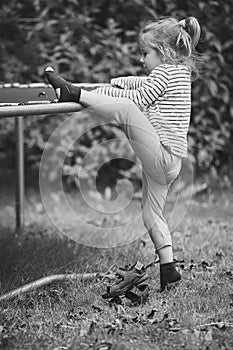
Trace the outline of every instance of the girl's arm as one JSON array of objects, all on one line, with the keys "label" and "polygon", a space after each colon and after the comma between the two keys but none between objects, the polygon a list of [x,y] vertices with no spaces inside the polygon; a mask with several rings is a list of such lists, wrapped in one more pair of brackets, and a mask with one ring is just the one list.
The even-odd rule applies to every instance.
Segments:
[{"label": "girl's arm", "polygon": [[144,107],[153,104],[164,92],[167,86],[169,78],[169,74],[165,66],[160,65],[154,69],[151,73],[145,80],[139,88],[135,89],[121,89],[114,87],[107,87],[99,88],[95,90],[98,93],[103,93],[110,96],[115,97],[129,98],[129,99],[133,100],[135,104],[136,104],[140,107]]},{"label": "girl's arm", "polygon": [[127,76],[129,77],[120,77],[111,79],[111,85],[114,87],[125,89],[136,89],[140,87],[145,81],[147,77],[131,76]]}]

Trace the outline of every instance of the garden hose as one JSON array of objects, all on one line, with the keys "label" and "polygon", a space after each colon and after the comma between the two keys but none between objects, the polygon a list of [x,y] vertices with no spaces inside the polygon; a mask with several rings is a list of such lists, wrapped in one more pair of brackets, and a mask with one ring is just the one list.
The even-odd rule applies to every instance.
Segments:
[{"label": "garden hose", "polygon": [[79,279],[83,281],[91,280],[98,277],[98,278],[102,278],[106,277],[111,278],[111,275],[102,274],[98,273],[87,273],[79,274],[76,273],[72,274],[57,274],[44,277],[37,280],[24,285],[24,286],[15,289],[0,296],[0,302],[12,300],[13,298],[21,296],[23,294],[34,291],[34,290],[57,281],[74,280]]}]

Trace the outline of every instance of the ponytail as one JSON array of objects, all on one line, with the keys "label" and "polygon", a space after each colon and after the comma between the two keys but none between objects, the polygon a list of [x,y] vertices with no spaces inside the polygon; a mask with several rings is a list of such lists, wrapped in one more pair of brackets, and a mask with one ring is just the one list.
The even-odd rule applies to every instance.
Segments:
[{"label": "ponytail", "polygon": [[201,29],[198,20],[194,17],[189,17],[187,18],[182,20],[178,22],[178,23],[180,27],[180,32],[178,36],[176,44],[178,48],[179,48],[183,51],[186,56],[191,56],[193,51],[198,43],[200,36]]},{"label": "ponytail", "polygon": [[185,20],[186,26],[186,30],[187,32],[190,36],[192,40],[192,45],[193,49],[196,47],[199,41],[200,37],[201,30],[200,27],[198,20],[194,17],[189,17]]}]

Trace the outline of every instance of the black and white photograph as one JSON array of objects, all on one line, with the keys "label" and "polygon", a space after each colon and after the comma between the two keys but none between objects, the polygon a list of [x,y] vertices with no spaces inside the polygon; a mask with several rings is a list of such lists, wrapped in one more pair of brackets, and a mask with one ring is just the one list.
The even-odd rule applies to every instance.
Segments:
[{"label": "black and white photograph", "polygon": [[228,0],[52,0],[1,0],[0,9],[0,350],[233,350],[233,2]]}]

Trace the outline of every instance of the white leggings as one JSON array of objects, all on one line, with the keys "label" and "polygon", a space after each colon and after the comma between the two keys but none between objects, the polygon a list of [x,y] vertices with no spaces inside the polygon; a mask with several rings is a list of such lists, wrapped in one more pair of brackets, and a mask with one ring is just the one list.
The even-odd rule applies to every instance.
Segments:
[{"label": "white leggings", "polygon": [[171,153],[161,144],[157,133],[147,118],[131,100],[124,98],[116,98],[93,92],[87,92],[82,90],[80,101],[85,107],[93,107],[93,111],[111,121],[115,120],[119,123],[125,133],[142,165],[143,177],[142,206],[142,218],[145,226],[148,231],[157,251],[166,246],[172,246],[171,235],[166,221],[163,214],[164,208],[169,187],[178,175],[181,168],[181,159]]}]

